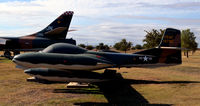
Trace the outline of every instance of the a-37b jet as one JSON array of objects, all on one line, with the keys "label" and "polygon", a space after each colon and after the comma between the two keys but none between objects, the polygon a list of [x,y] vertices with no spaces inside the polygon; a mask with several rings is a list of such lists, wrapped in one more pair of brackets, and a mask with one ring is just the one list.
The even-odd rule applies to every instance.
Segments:
[{"label": "a-37b jet", "polygon": [[73,15],[73,11],[66,11],[45,28],[42,30],[38,32],[33,34],[20,37],[0,37],[0,50],[6,51],[4,53],[5,58],[6,57],[10,57],[11,56],[11,52],[9,51],[13,51],[14,56],[15,55],[20,53],[20,51],[38,51],[43,49],[52,44],[60,42],[74,44],[76,44],[76,41],[72,39],[66,39],[67,32],[70,31],[69,28],[71,20]]},{"label": "a-37b jet", "polygon": [[[53,44],[46,48],[42,51],[34,53],[26,53],[18,55],[13,58],[13,62],[17,64],[18,67],[25,69],[25,73],[35,77],[35,79],[39,80],[43,80],[53,82],[69,82],[73,81],[78,82],[85,82],[89,83],[103,81],[111,79],[106,76],[113,76],[116,72],[113,70],[107,70],[107,68],[135,67],[139,66],[144,67],[142,66],[148,67],[148,66],[152,67],[156,67],[173,65],[182,64],[181,53],[181,44],[180,31],[172,28],[167,28],[164,34],[160,44],[158,47],[138,52],[131,54],[119,53],[105,52],[101,52],[89,51],[80,47],[74,45],[62,43]],[[103,74],[98,74],[92,71],[101,69],[106,69]]]}]

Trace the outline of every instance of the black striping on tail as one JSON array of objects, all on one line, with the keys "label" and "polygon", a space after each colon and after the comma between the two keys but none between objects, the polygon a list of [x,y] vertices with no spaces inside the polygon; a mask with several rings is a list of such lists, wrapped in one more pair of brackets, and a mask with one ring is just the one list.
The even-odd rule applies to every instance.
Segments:
[{"label": "black striping on tail", "polygon": [[74,12],[72,11],[66,11],[50,24],[45,28],[37,33],[36,32],[36,36],[41,37],[43,37],[51,39],[65,39],[69,28],[72,17]]}]

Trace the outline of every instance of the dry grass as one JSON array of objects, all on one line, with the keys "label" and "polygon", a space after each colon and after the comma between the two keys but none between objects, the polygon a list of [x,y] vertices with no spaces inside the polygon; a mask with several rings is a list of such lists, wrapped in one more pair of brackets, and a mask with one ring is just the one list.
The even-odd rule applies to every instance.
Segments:
[{"label": "dry grass", "polygon": [[[123,68],[117,71],[125,78],[130,79],[134,79],[134,81],[161,81],[160,83],[132,83],[130,84],[132,92],[142,96],[143,98],[147,100],[149,104],[158,104],[187,105],[200,105],[200,83],[190,83],[190,81],[200,81],[200,52],[198,52],[188,58],[183,57],[183,64],[181,65],[169,67],[154,68],[150,69],[146,68]],[[95,103],[105,105],[104,103],[112,102],[112,94],[106,93],[104,95],[101,93],[96,93],[92,94],[88,93],[54,93],[55,89],[64,89],[66,85],[62,84],[52,84],[50,85],[31,82],[26,82],[27,75],[22,72],[24,70],[16,69],[14,64],[9,60],[3,59],[5,58],[0,58],[0,105],[69,105],[73,105],[77,103],[91,103]],[[134,97],[137,99],[138,96],[128,95],[124,95],[119,99],[126,99],[126,96],[128,97],[127,99],[134,99],[129,97]],[[99,88],[95,88],[93,89],[82,89],[86,91],[99,90]],[[169,81],[172,83],[167,83],[161,82],[164,81]],[[182,83],[179,81],[187,81],[187,83]],[[126,104],[135,104],[133,102]],[[128,92],[128,89],[123,90]]]}]

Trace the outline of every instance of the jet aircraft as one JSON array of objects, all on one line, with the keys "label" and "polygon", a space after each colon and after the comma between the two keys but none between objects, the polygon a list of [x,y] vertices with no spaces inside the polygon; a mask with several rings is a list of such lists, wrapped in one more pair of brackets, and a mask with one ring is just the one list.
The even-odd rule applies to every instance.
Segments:
[{"label": "jet aircraft", "polygon": [[[108,52],[100,52],[90,51],[80,47],[74,45],[63,43],[57,43],[49,46],[42,51],[34,53],[26,53],[17,55],[13,58],[13,62],[17,64],[18,67],[25,69],[25,73],[30,75],[34,77],[38,80],[43,80],[53,82],[71,82],[69,81],[84,82],[91,83],[95,82],[99,82],[112,79],[116,72],[116,70],[111,70],[106,68],[137,67],[160,67],[164,66],[177,65],[182,63],[181,52],[181,38],[180,31],[176,29],[171,28],[167,28],[162,38],[161,42],[159,46],[155,48],[149,49],[131,54],[120,53]],[[98,74],[93,70],[105,69],[104,74]]]},{"label": "jet aircraft", "polygon": [[[70,23],[73,15],[73,11],[66,11],[45,28],[42,30],[33,34],[20,37],[0,37],[0,50],[6,51],[4,53],[5,58],[6,57],[10,57],[11,56],[11,52],[9,51],[13,51],[14,56],[15,55],[20,53],[20,51],[38,51],[43,49],[52,44],[60,42],[74,44],[75,46],[76,42],[76,41],[72,39],[66,39],[67,32],[70,31],[69,28]],[[72,29],[71,31],[73,31]]]}]

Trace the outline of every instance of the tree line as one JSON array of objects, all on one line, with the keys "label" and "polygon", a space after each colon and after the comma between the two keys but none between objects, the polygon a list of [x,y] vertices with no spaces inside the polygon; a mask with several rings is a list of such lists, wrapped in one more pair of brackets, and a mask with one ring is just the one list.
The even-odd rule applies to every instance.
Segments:
[{"label": "tree line", "polygon": [[100,43],[96,46],[91,45],[79,44],[78,46],[82,47],[83,48],[87,48],[85,49],[92,50],[93,49],[105,51],[110,50],[110,48],[115,48],[117,50],[124,51],[125,52],[132,49],[132,50],[137,49],[143,49],[143,46],[139,44],[138,44],[134,46],[133,47],[133,43],[129,41],[128,43],[126,39],[122,39],[121,41],[114,44],[114,46],[110,46],[103,44],[105,43]]},{"label": "tree line", "polygon": [[[145,29],[146,34],[144,39],[143,40],[144,44],[143,45],[137,44],[134,47],[132,42],[125,40],[127,39],[122,39],[122,40],[114,44],[113,47],[114,48],[117,50],[123,51],[125,52],[132,49],[145,49],[157,47],[159,45],[163,35],[165,31],[164,29],[156,30],[157,29],[153,29],[150,31],[146,31]],[[198,43],[196,42],[196,38],[193,32],[190,31],[190,29],[186,29],[181,31],[181,45],[183,49],[184,47],[184,52],[192,51],[193,54],[197,49],[198,45]],[[79,44],[79,46],[90,50],[94,49],[94,48],[98,50],[109,50],[112,46],[105,45],[104,43],[98,43],[100,44],[95,47],[91,45]]]}]

